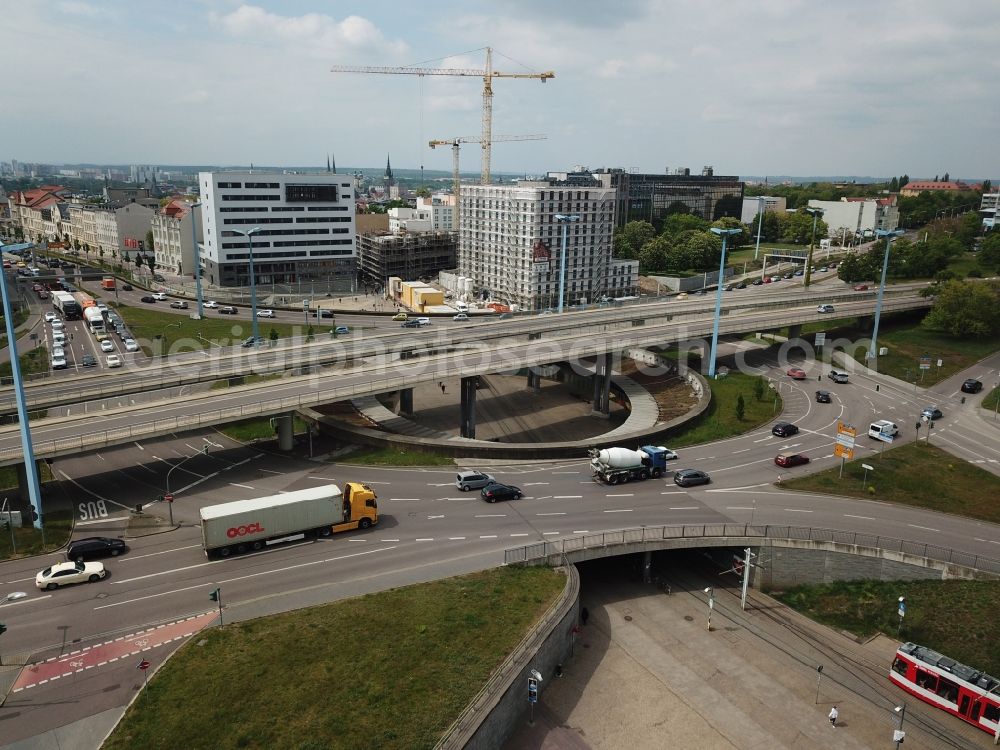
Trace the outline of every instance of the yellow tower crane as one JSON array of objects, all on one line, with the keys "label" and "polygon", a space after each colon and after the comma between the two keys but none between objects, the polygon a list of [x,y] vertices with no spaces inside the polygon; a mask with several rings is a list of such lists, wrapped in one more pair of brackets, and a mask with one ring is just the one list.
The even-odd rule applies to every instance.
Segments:
[{"label": "yellow tower crane", "polygon": [[482,184],[490,184],[492,130],[492,100],[493,96],[492,83],[493,78],[517,78],[540,79],[543,83],[556,75],[551,71],[536,73],[508,73],[492,70],[492,48],[486,47],[486,64],[483,70],[467,69],[364,66],[333,66],[330,72],[355,73],[401,74],[424,76],[428,75],[471,76],[482,77],[484,82],[483,91],[482,135],[480,142],[482,146],[482,167],[481,180]]},{"label": "yellow tower crane", "polygon": [[[459,151],[461,143],[480,143],[483,139],[472,137],[462,137],[446,140],[430,140],[428,146],[433,149],[438,146],[447,145],[452,146],[453,160],[453,185],[454,205],[453,209],[454,227],[456,231],[460,230],[460,167]],[[493,142],[521,141],[534,140],[544,140],[548,136],[537,134],[530,135],[515,135],[507,136],[501,135],[493,137]]]}]

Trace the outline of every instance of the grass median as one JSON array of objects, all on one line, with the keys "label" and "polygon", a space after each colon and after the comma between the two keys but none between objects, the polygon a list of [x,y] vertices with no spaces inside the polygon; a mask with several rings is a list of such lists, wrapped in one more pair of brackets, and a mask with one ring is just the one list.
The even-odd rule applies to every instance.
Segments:
[{"label": "grass median", "polygon": [[564,575],[549,568],[504,568],[363,596],[359,598],[208,630],[196,636],[159,670],[103,746],[105,750],[176,748],[362,748],[407,749],[431,748],[498,667],[557,598],[566,583]]},{"label": "grass median", "polygon": [[[907,443],[845,464],[842,479],[839,466],[821,472],[782,482],[782,488],[870,499],[913,506],[1000,524],[1000,478],[976,466],[955,457],[922,439],[916,443]],[[868,437],[861,432],[857,440],[868,441]],[[863,464],[874,468],[866,473]]]},{"label": "grass median", "polygon": [[[777,390],[770,390],[764,378],[732,371],[724,377],[709,381],[712,393],[711,404],[700,417],[683,426],[669,437],[671,447],[688,446],[719,440],[746,433],[774,419],[781,413],[783,402]],[[743,399],[743,416],[738,413],[738,403],[741,395]]]}]

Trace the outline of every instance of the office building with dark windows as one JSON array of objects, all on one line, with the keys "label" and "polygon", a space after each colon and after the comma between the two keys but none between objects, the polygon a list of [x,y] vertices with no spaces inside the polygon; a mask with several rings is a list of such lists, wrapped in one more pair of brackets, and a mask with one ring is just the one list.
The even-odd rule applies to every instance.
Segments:
[{"label": "office building with dark windows", "polygon": [[200,172],[201,219],[204,241],[199,245],[203,278],[207,283],[222,286],[248,287],[250,282],[250,240],[246,235],[251,232],[255,283],[294,291],[306,285],[313,290],[343,290],[352,288],[356,275],[355,222],[355,196],[352,177],[333,173],[304,174],[249,171]]}]

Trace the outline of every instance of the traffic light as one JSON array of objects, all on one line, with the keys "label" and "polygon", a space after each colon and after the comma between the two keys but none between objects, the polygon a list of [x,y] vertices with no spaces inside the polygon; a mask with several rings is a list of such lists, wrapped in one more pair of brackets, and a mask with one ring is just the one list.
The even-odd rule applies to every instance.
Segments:
[{"label": "traffic light", "polygon": [[209,597],[211,601],[220,602],[221,593],[221,589],[218,588],[211,592],[210,591]]},{"label": "traffic light", "polygon": [[528,678],[528,699],[531,704],[537,702],[537,681],[532,678]]}]

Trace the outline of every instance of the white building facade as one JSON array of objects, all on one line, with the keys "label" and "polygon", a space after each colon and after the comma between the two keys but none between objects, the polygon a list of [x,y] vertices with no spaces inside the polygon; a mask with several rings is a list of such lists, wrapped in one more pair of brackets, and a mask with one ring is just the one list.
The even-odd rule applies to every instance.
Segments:
[{"label": "white building facade", "polygon": [[839,201],[808,200],[809,208],[819,208],[823,210],[822,218],[828,227],[830,237],[845,234],[853,236],[871,236],[877,231],[894,231],[899,225],[899,213],[895,196],[885,198],[844,198]]},{"label": "white building facade", "polygon": [[741,222],[745,224],[750,224],[754,222],[758,213],[762,211],[766,212],[784,213],[786,209],[787,201],[785,197],[765,196],[757,196],[755,197],[744,197],[742,201]]},{"label": "white building facade", "polygon": [[[195,241],[202,243],[201,222],[197,220],[197,212],[191,208],[191,204],[179,199],[173,199],[152,217],[152,223],[156,269],[175,274],[193,277],[195,268]],[[192,221],[196,225],[192,229]]]},{"label": "white building facade", "polygon": [[566,222],[566,268],[564,305],[591,304],[605,297],[629,296],[636,293],[638,282],[638,262],[613,259],[612,240],[616,191],[596,184],[584,185],[550,179],[542,181],[522,181],[513,186],[490,185],[461,186],[458,273],[473,280],[477,295],[526,310],[554,309],[559,305],[560,263],[564,223],[556,219],[557,215],[578,216],[579,220]]},{"label": "white building facade", "polygon": [[455,202],[453,194],[439,193],[426,198],[422,197],[417,197],[417,212],[423,218],[429,218],[433,231],[453,231],[455,227],[454,218],[455,210],[454,206]]},{"label": "white building facade", "polygon": [[203,278],[211,285],[249,287],[250,239],[244,234],[253,229],[252,248],[256,284],[301,285],[304,281],[314,288],[351,289],[356,273],[355,224],[355,197],[352,178],[334,173],[305,174],[248,171],[199,173],[203,238],[201,261]]},{"label": "white building facade", "polygon": [[982,217],[982,225],[985,230],[993,230],[997,228],[998,224],[998,209],[1000,209],[1000,192],[994,192],[992,193],[984,193],[981,200],[980,212]]}]

